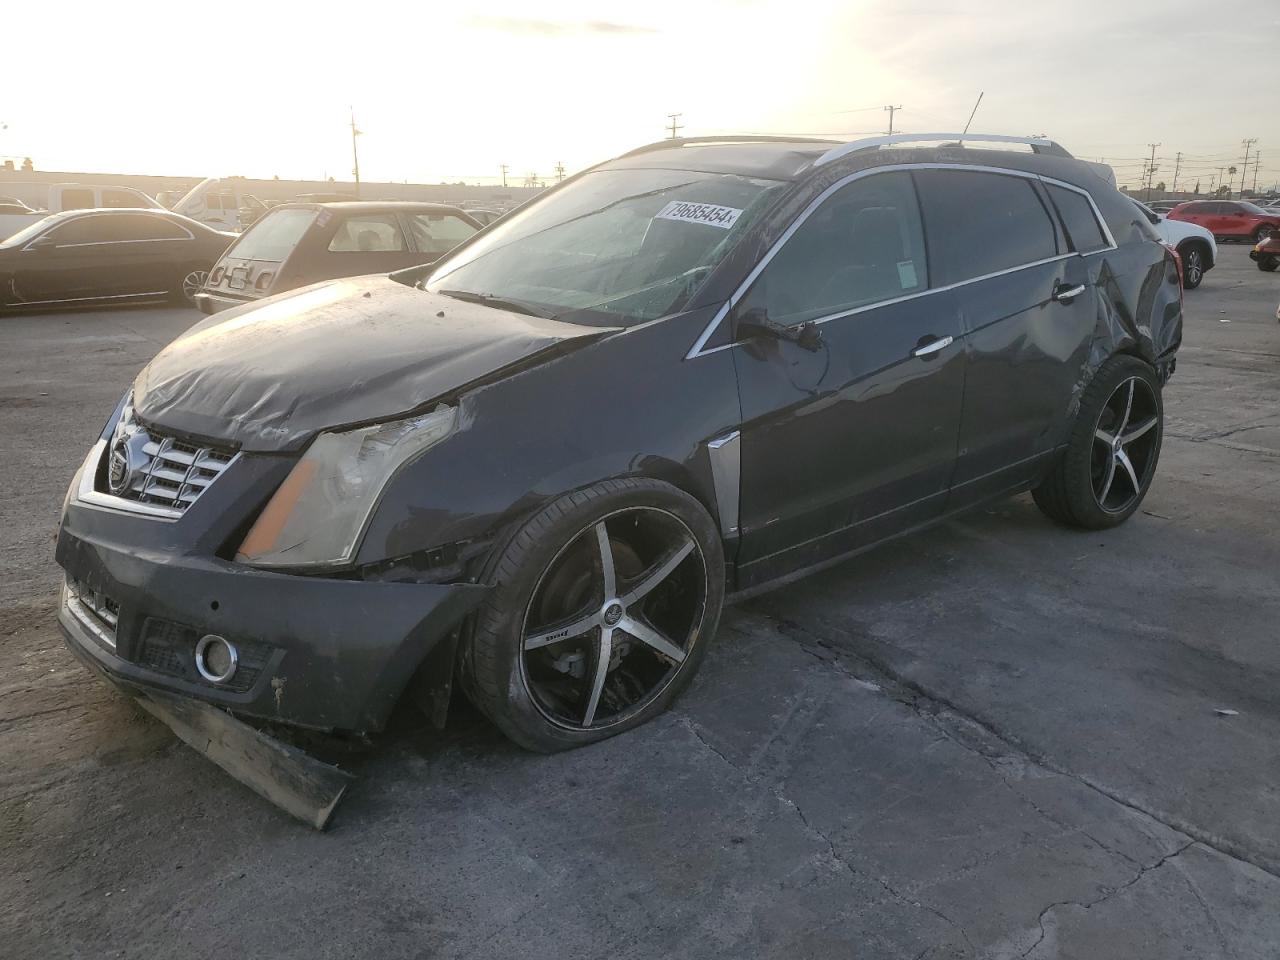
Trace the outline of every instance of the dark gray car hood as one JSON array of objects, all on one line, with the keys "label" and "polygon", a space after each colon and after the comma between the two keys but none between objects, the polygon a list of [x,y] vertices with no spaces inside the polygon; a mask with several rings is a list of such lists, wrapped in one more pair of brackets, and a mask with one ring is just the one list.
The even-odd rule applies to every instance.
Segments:
[{"label": "dark gray car hood", "polygon": [[428,293],[379,276],[332,281],[218,315],[198,324],[159,353],[137,377],[134,387],[134,410],[142,420],[166,430],[265,452],[298,449],[320,430],[394,417],[538,355],[554,356],[567,344],[583,345],[614,328],[587,327],[517,314]]}]

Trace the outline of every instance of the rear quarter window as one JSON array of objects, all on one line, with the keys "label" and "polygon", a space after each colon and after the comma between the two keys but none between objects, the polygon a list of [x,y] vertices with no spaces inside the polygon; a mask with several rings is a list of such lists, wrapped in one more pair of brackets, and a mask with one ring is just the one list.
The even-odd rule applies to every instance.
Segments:
[{"label": "rear quarter window", "polygon": [[281,262],[288,258],[315,219],[317,211],[313,209],[296,208],[272,210],[254,224],[226,253],[226,257],[277,262]]},{"label": "rear quarter window", "polygon": [[1094,213],[1092,205],[1085,196],[1075,191],[1049,184],[1047,188],[1050,197],[1060,215],[1073,248],[1079,253],[1088,254],[1105,248],[1109,245]]}]

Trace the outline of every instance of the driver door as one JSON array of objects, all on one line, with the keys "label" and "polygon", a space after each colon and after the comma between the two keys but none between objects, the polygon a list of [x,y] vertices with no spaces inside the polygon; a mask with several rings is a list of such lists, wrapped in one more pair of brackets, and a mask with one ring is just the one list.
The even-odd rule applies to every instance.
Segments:
[{"label": "driver door", "polygon": [[744,589],[840,555],[941,515],[945,506],[956,459],[965,368],[961,320],[950,290],[929,291],[929,273],[918,201],[911,175],[900,171],[864,176],[835,191],[808,215],[768,263],[734,310],[735,322],[765,320],[788,327],[811,322],[822,336],[819,343],[756,336],[734,348],[742,409],[739,586]]}]

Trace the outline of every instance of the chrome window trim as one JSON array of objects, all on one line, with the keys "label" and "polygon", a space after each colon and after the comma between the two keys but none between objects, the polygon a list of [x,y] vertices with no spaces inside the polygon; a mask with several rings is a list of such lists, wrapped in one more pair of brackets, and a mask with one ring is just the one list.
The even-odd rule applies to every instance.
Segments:
[{"label": "chrome window trim", "polygon": [[[958,170],[1014,176],[1027,180],[1048,183],[1079,193],[1087,199],[1110,246],[1092,252],[1088,255],[1116,249],[1118,245],[1096,203],[1088,191],[1073,184],[1026,171],[993,166],[955,163],[907,163],[881,166],[854,172],[833,183],[815,198],[784,231],[715,315],[691,347],[684,359],[689,360],[736,346],[739,340],[708,349],[703,349],[717,328],[793,234],[830,195],[852,182],[867,177],[885,173],[929,169]],[[934,287],[886,300],[882,300],[812,320],[816,324],[908,300],[943,292],[1055,261],[1083,255],[1074,251],[955,282],[941,287]]]},{"label": "chrome window trim", "polygon": [[[179,228],[185,233],[186,237],[159,238],[136,240],[118,240],[63,244],[58,244],[59,248],[74,248],[91,246],[133,243],[180,242],[196,239],[194,234],[182,224],[159,215],[140,211],[129,211],[135,215],[149,217]],[[95,212],[74,216],[53,225],[25,245],[22,250],[28,250],[37,242],[58,229],[75,222],[103,215],[99,210]]]}]

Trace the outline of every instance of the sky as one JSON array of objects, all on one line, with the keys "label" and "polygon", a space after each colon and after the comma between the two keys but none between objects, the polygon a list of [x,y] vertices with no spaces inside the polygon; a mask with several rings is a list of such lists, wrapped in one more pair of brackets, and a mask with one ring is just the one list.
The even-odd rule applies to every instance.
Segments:
[{"label": "sky", "polygon": [[351,179],[350,110],[355,109],[362,180],[500,182],[502,163],[515,185],[531,174],[552,179],[560,162],[569,173],[666,135],[667,114],[678,113],[683,136],[752,133],[829,135],[843,140],[885,131],[892,103],[900,133],[962,130],[979,92],[984,94],[972,130],[986,133],[1048,134],[1077,156],[1111,162],[1121,183],[1137,183],[1155,142],[1157,181],[1171,181],[1180,151],[1179,187],[1198,178],[1206,190],[1222,166],[1240,165],[1247,137],[1261,153],[1259,188],[1280,181],[1280,123],[1275,76],[1280,43],[1280,3],[1268,0],[911,0],[582,0],[463,3],[364,1],[358,3],[80,2],[50,0],[7,5],[0,77],[0,157],[32,158],[38,169],[176,175]]}]

